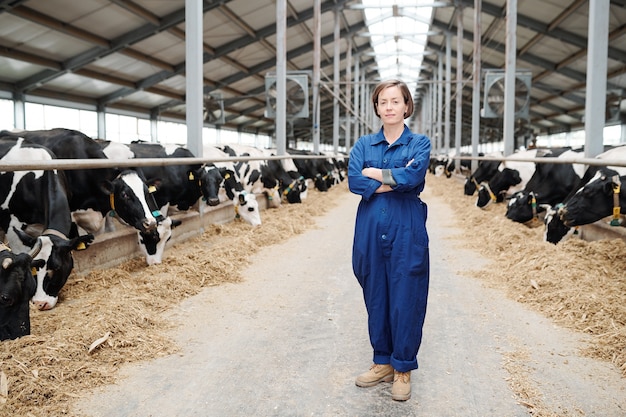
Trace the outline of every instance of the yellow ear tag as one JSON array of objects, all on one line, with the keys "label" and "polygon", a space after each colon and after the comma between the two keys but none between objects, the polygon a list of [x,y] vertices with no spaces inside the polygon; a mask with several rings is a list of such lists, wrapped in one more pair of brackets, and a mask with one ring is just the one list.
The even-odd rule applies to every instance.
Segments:
[{"label": "yellow ear tag", "polygon": [[81,242],[77,245],[76,250],[84,250],[86,249],[86,245],[83,243],[85,242]]},{"label": "yellow ear tag", "polygon": [[148,188],[148,189],[150,193],[154,193],[156,191],[156,187],[154,185],[150,185]]},{"label": "yellow ear tag", "polygon": [[31,274],[34,276],[38,275],[37,274],[37,269],[34,267],[32,267],[31,270]]},{"label": "yellow ear tag", "polygon": [[231,178],[230,177],[230,174],[227,173],[224,178],[227,179]]},{"label": "yellow ear tag", "polygon": [[189,180],[194,180],[194,176],[192,172],[190,172],[189,175]]}]

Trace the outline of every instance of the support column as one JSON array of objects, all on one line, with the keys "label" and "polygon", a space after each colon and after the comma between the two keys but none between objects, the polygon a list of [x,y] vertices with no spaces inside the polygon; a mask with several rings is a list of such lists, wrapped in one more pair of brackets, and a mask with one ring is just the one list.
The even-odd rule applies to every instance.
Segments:
[{"label": "support column", "polygon": [[[359,83],[360,75],[360,59],[358,55],[354,66],[354,110],[357,115],[362,117],[363,115],[362,111],[360,111],[360,81]],[[355,118],[354,129],[354,133],[352,145],[354,145],[357,141],[360,136],[361,127],[361,123],[358,118]],[[347,146],[345,151],[349,152],[350,150]]]},{"label": "support column", "polygon": [[202,143],[203,109],[202,105],[203,95],[202,64],[203,66],[203,32],[202,28],[203,20],[203,2],[200,0],[185,0],[185,34],[186,56],[185,68],[186,88],[186,114],[187,136],[187,148],[197,157],[202,157],[203,148]]},{"label": "support column", "polygon": [[334,110],[333,119],[333,151],[336,152],[338,151],[340,116],[339,102],[338,98],[340,94],[340,40],[341,42],[340,33],[340,12],[339,8],[334,8],[334,38],[333,81],[334,84],[333,89],[334,94],[333,103],[333,112]]},{"label": "support column", "polygon": [[[456,71],[456,98],[455,102],[456,106],[455,119],[455,145],[456,155],[460,155],[461,151],[462,135],[463,130],[462,121],[463,79],[463,8],[459,7],[457,10],[457,51],[456,60],[457,64]],[[460,170],[460,161],[454,165],[458,173]]]},{"label": "support column", "polygon": [[447,32],[445,33],[446,41],[446,57],[445,80],[445,103],[444,126],[444,144],[443,151],[447,156],[450,152],[450,128],[451,106],[451,68],[452,64],[451,60],[451,33]]},{"label": "support column", "polygon": [[98,138],[102,139],[106,139],[106,108],[103,104],[98,104],[96,109],[97,119],[97,126]]},{"label": "support column", "polygon": [[15,129],[25,130],[26,128],[25,98],[24,94],[20,92],[15,92],[13,95],[14,117],[14,125]]},{"label": "support column", "polygon": [[347,150],[350,146],[351,136],[351,128],[353,117],[351,106],[352,99],[351,95],[352,83],[351,85],[352,71],[352,39],[348,37],[347,42],[346,65],[346,71],[345,80],[346,78],[345,95],[346,107],[345,111],[346,123],[344,135],[344,146]]},{"label": "support column", "polygon": [[[473,84],[472,107],[472,117],[471,138],[472,156],[478,156],[478,151],[480,127],[480,98],[481,76],[481,8],[482,3],[481,0],[474,0],[474,37],[473,42],[474,46],[473,57]],[[472,172],[478,167],[478,161],[472,159]]]},{"label": "support column", "polygon": [[589,17],[587,67],[585,111],[585,157],[592,158],[603,152],[603,132],[605,124],[607,71],[608,37],[609,15],[610,0],[589,0]]},{"label": "support column", "polygon": [[516,38],[517,16],[517,0],[507,0],[506,31],[505,75],[504,96],[504,112],[503,129],[504,157],[514,153],[515,147],[514,127],[515,123],[515,104],[516,70]]},{"label": "support column", "polygon": [[277,89],[275,126],[277,155],[284,155],[286,152],[286,15],[287,9],[286,4],[286,0],[276,0],[276,7],[276,83]]},{"label": "support column", "polygon": [[321,41],[321,0],[314,0],[314,7],[313,30],[314,45],[313,56],[313,83],[312,96],[313,104],[312,119],[313,123],[312,127],[313,131],[313,153],[319,153],[320,133],[320,96],[319,92],[320,84],[320,73]]}]

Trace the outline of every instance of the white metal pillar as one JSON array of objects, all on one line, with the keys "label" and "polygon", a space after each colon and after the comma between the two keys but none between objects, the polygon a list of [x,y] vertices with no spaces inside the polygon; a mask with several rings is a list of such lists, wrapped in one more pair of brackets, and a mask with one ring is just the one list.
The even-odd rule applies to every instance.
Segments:
[{"label": "white metal pillar", "polygon": [[96,110],[97,122],[97,130],[98,138],[102,139],[106,139],[106,115],[105,106],[101,105],[98,105]]},{"label": "white metal pillar", "polygon": [[334,152],[337,152],[338,148],[340,117],[339,101],[338,98],[340,94],[340,16],[340,12],[339,8],[335,8],[334,13],[334,42],[333,77],[333,90],[334,94],[333,103],[333,147]]},{"label": "white metal pillar", "polygon": [[607,66],[608,42],[609,10],[610,0],[590,0],[589,5],[588,48],[585,111],[585,157],[591,158],[603,152],[603,133],[605,122],[606,98]]},{"label": "white metal pillar", "polygon": [[346,65],[346,73],[345,77],[346,81],[345,94],[346,107],[345,111],[346,123],[344,135],[344,145],[346,149],[350,148],[351,134],[351,128],[353,117],[351,110],[351,104],[352,99],[351,95],[352,83],[352,39],[348,37],[347,42]]},{"label": "white metal pillar", "polygon": [[313,127],[313,151],[319,154],[320,132],[320,96],[319,92],[320,86],[320,73],[321,41],[321,0],[314,0],[314,7],[313,32],[314,43],[313,64],[313,85],[312,91],[313,109],[312,113]]},{"label": "white metal pillar", "polygon": [[286,152],[286,27],[287,11],[286,0],[276,0],[276,83],[277,89],[275,126],[277,155],[284,155]]},{"label": "white metal pillar", "polygon": [[443,67],[444,54],[439,52],[438,57],[437,84],[437,110],[436,114],[437,122],[437,152],[441,152],[443,148],[442,141],[443,143],[443,76],[444,72]]},{"label": "white metal pillar", "polygon": [[516,38],[517,16],[517,0],[507,0],[506,25],[506,40],[505,63],[504,106],[503,134],[504,154],[506,157],[514,152],[515,144],[514,130],[515,122],[515,109],[516,59]]},{"label": "white metal pillar", "polygon": [[[360,81],[359,83],[360,75],[360,58],[358,55],[356,60],[355,58],[354,69],[354,98],[353,100],[354,110],[357,116],[360,116],[355,119],[354,128],[354,132],[352,145],[354,145],[357,141],[360,136],[361,127],[361,123],[359,117],[363,117],[363,113],[360,109]],[[350,148],[346,147],[346,151],[349,152]]]},{"label": "white metal pillar", "polygon": [[[478,152],[480,125],[480,98],[481,76],[481,16],[481,0],[474,0],[474,37],[473,42],[474,46],[473,55],[473,81],[472,110],[471,144],[472,150],[472,156],[477,156]],[[472,172],[478,167],[478,161],[472,159]]]},{"label": "white metal pillar", "polygon": [[25,103],[25,99],[24,94],[20,93],[14,93],[13,96],[14,118],[14,125],[15,129],[26,130],[26,120]]},{"label": "white metal pillar", "polygon": [[451,43],[452,37],[451,33],[447,32],[445,33],[446,41],[446,57],[445,80],[445,105],[444,128],[444,153],[449,155],[450,149],[450,128],[451,106],[451,68],[452,64],[451,60]]},{"label": "white metal pillar", "polygon": [[[456,155],[460,155],[461,151],[462,133],[462,100],[463,84],[462,80],[463,74],[463,8],[459,7],[457,10],[457,51],[456,60],[457,64],[456,71],[456,98],[455,102],[456,106],[455,119],[455,145]],[[457,172],[460,170],[460,161],[455,164]]]},{"label": "white metal pillar", "polygon": [[186,58],[185,67],[186,89],[186,115],[187,137],[187,147],[196,157],[201,157],[203,152],[202,141],[203,111],[202,103],[203,93],[202,67],[203,63],[203,0],[185,0],[185,46]]}]

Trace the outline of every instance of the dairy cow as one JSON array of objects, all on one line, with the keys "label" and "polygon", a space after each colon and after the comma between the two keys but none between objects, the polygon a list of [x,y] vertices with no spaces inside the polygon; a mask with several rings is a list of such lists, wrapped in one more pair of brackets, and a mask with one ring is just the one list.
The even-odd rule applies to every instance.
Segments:
[{"label": "dairy cow", "polygon": [[[112,213],[123,223],[142,231],[148,231],[157,227],[157,221],[153,213],[157,208],[152,206],[146,184],[138,172],[131,170],[122,170],[114,168],[89,169],[67,169],[65,173],[68,185],[69,204],[74,218],[79,225],[89,233],[97,233],[103,231],[108,213]],[[58,128],[49,130],[13,132],[1,131],[0,137],[23,137],[28,141],[48,148],[59,159],[107,159],[99,144],[94,140],[75,130]]]},{"label": "dairy cow", "polygon": [[[580,181],[585,171],[585,166],[581,164],[537,163],[535,171],[523,190],[515,193],[509,200],[505,216],[513,221],[525,224],[532,227],[544,224],[539,219],[540,215],[545,212],[546,208],[561,202]],[[555,157],[568,160],[582,158],[584,153],[580,150],[567,149],[563,152],[555,151]]]},{"label": "dairy cow", "polygon": [[[26,252],[37,246],[37,253],[34,259],[42,264],[36,271],[36,290],[32,296],[32,302],[39,310],[48,310],[56,305],[60,291],[65,284],[73,268],[72,250],[85,248],[95,238],[90,234],[78,237],[69,235],[74,234],[64,176],[62,172],[53,169],[45,170],[3,172],[0,176],[0,228],[5,234],[10,247],[15,252]],[[1,161],[50,161],[55,157],[49,150],[38,145],[26,142],[22,139],[2,138],[0,142],[0,153]],[[26,230],[31,231],[34,235],[28,234]]]},{"label": "dairy cow", "polygon": [[[524,188],[532,176],[535,170],[535,163],[530,161],[513,161],[506,158],[498,165],[498,170],[489,181],[481,182],[478,192],[478,196],[476,202],[476,207],[485,208],[491,203],[502,202],[508,196],[512,196],[515,192],[520,191]],[[513,154],[508,158],[523,159],[527,159],[544,156],[555,156],[552,150],[546,150],[533,149],[526,151],[521,151]]]},{"label": "dairy cow", "polygon": [[[259,209],[259,205],[254,192],[249,191],[245,188],[237,170],[241,168],[241,164],[237,167],[233,161],[215,161],[214,163],[219,169],[224,181],[222,188],[223,192],[220,192],[220,201],[226,198],[232,201],[236,219],[240,218],[251,225],[256,226],[261,224],[261,219]],[[214,146],[207,145],[203,149],[203,158],[229,159],[233,156]],[[272,206],[272,195],[267,195],[268,201],[268,206]],[[255,181],[251,181],[252,177],[245,181],[253,185]]]},{"label": "dairy cow", "polygon": [[[464,195],[472,196],[479,187],[481,183],[490,180],[498,171],[498,167],[502,164],[500,160],[493,161],[485,160],[479,161],[477,169],[468,177],[466,179],[464,186]],[[504,155],[500,152],[496,152],[485,155],[487,157],[500,158]]]},{"label": "dairy cow", "polygon": [[[311,181],[313,185],[318,191],[325,192],[329,190],[328,179],[329,173],[325,165],[319,163],[320,159],[312,158],[294,158],[293,162],[296,168],[297,172],[307,180]],[[287,152],[290,155],[296,155],[300,156],[313,155],[311,152],[304,150],[288,149]]]},{"label": "dairy cow", "polygon": [[38,246],[29,253],[23,253],[17,254],[0,242],[0,340],[15,339],[30,334],[30,312],[29,301],[36,289],[36,282],[31,272],[31,268],[39,268],[43,265],[41,260],[35,261],[31,260],[39,249]]},{"label": "dairy cow", "polygon": [[[245,191],[250,194],[259,195],[264,195],[267,199],[268,207],[276,208],[280,206],[281,200],[278,190],[279,186],[278,182],[263,177],[262,172],[266,168],[267,161],[263,159],[257,159],[248,161],[237,161],[233,162],[233,168]],[[266,156],[263,150],[250,146],[235,144],[224,145],[222,150],[231,157],[241,156],[263,158]]]},{"label": "dairy cow", "polygon": [[599,169],[591,179],[582,187],[575,192],[564,204],[559,210],[559,214],[564,224],[569,227],[579,226],[595,222],[609,216],[613,216],[609,224],[616,226],[621,225],[623,220],[620,215],[626,214],[626,188],[622,187],[626,180],[626,175],[621,176],[616,170],[603,167]]},{"label": "dairy cow", "polygon": [[[579,182],[565,198],[559,203],[547,209],[544,221],[545,226],[544,231],[544,240],[551,243],[556,244],[574,235],[577,229],[568,226],[564,223],[561,217],[562,208],[569,200],[576,193],[595,176],[602,166],[590,165]],[[614,147],[607,147],[604,152],[596,156],[597,159],[616,160],[626,160],[626,146],[618,146]],[[605,168],[613,169],[620,175],[626,175],[626,167],[609,166]]]}]

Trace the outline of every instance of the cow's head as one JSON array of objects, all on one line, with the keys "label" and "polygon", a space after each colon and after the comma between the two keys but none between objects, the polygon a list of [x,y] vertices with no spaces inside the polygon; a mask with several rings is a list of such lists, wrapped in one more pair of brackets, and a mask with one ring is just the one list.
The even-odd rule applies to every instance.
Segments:
[{"label": "cow's head", "polygon": [[[610,169],[602,168],[596,172],[592,179],[567,200],[560,212],[561,218],[565,224],[570,227],[592,223],[613,214],[614,207],[620,210],[620,194],[626,194],[621,189],[621,180],[617,172]],[[619,219],[619,210],[616,214],[616,219]]]},{"label": "cow's head", "polygon": [[140,231],[145,232],[152,230],[157,227],[157,220],[161,215],[147,186],[143,178],[135,170],[126,170],[119,174],[115,180],[103,182],[102,187],[104,192],[108,194],[110,199],[110,208],[122,222],[127,224],[135,228]]},{"label": "cow's head", "polygon": [[172,234],[172,229],[183,223],[179,220],[175,220],[168,216],[158,224],[156,228],[146,232],[138,231],[138,241],[141,252],[145,256],[147,265],[161,264],[167,240],[168,242]]},{"label": "cow's head", "polygon": [[210,206],[216,206],[220,203],[219,196],[220,187],[224,181],[224,179],[218,168],[213,164],[206,164],[197,170],[188,172],[188,177],[190,181],[197,181],[201,190],[203,200]]},{"label": "cow's head", "polygon": [[575,229],[569,227],[564,224],[559,214],[563,204],[560,203],[553,207],[546,207],[546,213],[544,219],[545,228],[544,231],[544,241],[556,244],[567,239],[575,233]]},{"label": "cow's head", "polygon": [[537,202],[537,197],[533,192],[519,191],[511,196],[507,205],[507,210],[505,216],[509,219],[516,222],[523,223],[530,227],[536,227],[540,225],[539,215],[543,212],[545,212],[545,206],[539,205]]},{"label": "cow's head", "polygon": [[473,176],[469,176],[471,177],[467,177],[464,186],[464,195],[468,195],[469,196],[473,195],[476,190],[480,188],[480,186],[476,180]]},{"label": "cow's head", "polygon": [[30,315],[29,300],[35,292],[36,284],[31,268],[39,269],[42,265],[42,261],[33,261],[32,256],[37,254],[38,247],[27,253],[16,254],[1,243],[0,248],[0,340],[14,339],[30,334]]},{"label": "cow's head", "polygon": [[522,181],[518,171],[513,169],[505,168],[492,177],[488,183],[483,183],[478,190],[477,206],[483,208],[493,202],[502,202],[507,191],[510,187],[518,184]]},{"label": "cow's head", "polygon": [[301,195],[303,184],[306,188],[306,184],[302,176],[298,178],[294,179],[288,184],[282,184],[282,194],[286,199],[289,203],[302,203]]},{"label": "cow's head", "polygon": [[235,193],[243,190],[243,187],[239,179],[234,170],[229,169],[225,168],[220,168],[220,173],[223,179],[223,188],[229,200],[234,200],[235,196]]},{"label": "cow's head", "polygon": [[73,250],[85,249],[93,241],[94,236],[89,234],[69,239],[61,233],[51,229],[46,229],[39,237],[33,237],[21,230],[14,227],[15,232],[24,245],[32,249],[39,247],[37,254],[33,257],[33,261],[40,261],[41,265],[36,274],[36,290],[31,299],[32,303],[40,310],[50,310],[57,304],[60,291],[65,284],[73,268],[74,263],[72,255]]},{"label": "cow's head", "polygon": [[281,203],[280,191],[279,190],[278,185],[271,188],[263,188],[263,193],[266,197],[267,201],[267,208],[276,208],[280,207]]},{"label": "cow's head", "polygon": [[242,219],[253,226],[261,225],[261,221],[258,203],[254,194],[243,191],[236,193],[237,195],[233,202],[235,209],[236,216]]}]

